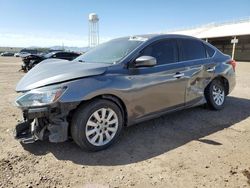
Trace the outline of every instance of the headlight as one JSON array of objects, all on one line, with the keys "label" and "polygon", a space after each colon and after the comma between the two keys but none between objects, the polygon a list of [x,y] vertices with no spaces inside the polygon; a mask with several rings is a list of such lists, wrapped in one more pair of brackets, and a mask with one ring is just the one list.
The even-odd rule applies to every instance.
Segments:
[{"label": "headlight", "polygon": [[32,90],[17,98],[16,101],[16,105],[19,107],[32,107],[41,106],[53,103],[57,101],[63,94],[66,90],[68,88],[64,87],[62,88],[56,88],[48,89],[50,88],[44,89],[40,89]]}]

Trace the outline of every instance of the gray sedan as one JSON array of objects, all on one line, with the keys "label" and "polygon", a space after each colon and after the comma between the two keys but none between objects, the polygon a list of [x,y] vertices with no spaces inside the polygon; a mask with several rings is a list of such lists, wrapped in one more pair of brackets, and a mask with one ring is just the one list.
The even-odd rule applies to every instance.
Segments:
[{"label": "gray sedan", "polygon": [[124,127],[157,117],[167,113],[199,105],[206,103],[211,110],[219,110],[224,107],[226,96],[231,92],[235,85],[235,70],[236,62],[211,45],[201,40],[192,37],[179,35],[142,35],[115,39],[104,43],[71,61],[63,60],[53,61],[49,63],[40,63],[24,76],[17,85],[16,91],[23,93],[16,101],[16,105],[23,111],[24,121],[16,126],[14,137],[24,143],[32,143],[38,140],[48,140],[52,142],[62,142],[71,137],[81,148],[93,151],[105,149],[117,140]]}]

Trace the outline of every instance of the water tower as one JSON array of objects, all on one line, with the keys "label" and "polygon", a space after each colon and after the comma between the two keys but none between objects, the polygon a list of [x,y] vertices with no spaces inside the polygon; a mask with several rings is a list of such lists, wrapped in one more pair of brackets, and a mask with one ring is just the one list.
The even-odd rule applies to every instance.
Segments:
[{"label": "water tower", "polygon": [[99,18],[97,14],[95,13],[91,13],[88,18],[89,22],[89,47],[94,47],[99,44]]}]

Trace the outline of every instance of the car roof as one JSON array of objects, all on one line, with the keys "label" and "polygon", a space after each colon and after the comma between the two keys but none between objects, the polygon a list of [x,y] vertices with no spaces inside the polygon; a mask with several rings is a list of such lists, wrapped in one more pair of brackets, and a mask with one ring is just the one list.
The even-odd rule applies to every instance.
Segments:
[{"label": "car roof", "polygon": [[139,37],[151,39],[156,38],[183,38],[192,39],[196,39],[201,40],[192,36],[177,34],[143,34],[141,35],[134,35],[134,37]]},{"label": "car roof", "polygon": [[127,38],[131,38],[136,40],[138,37],[138,40],[144,41],[153,40],[159,39],[157,40],[164,39],[174,38],[187,39],[192,39],[202,41],[201,39],[197,38],[196,38],[192,36],[177,34],[142,34],[138,35],[132,35],[124,37],[114,39],[114,40],[118,39]]}]

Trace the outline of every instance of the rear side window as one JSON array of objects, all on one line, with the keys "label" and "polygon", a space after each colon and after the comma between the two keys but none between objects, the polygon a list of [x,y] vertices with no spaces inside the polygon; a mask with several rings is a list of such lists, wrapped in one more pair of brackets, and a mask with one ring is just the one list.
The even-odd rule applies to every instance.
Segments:
[{"label": "rear side window", "polygon": [[207,56],[208,57],[212,57],[214,55],[215,51],[214,49],[209,46],[205,44],[204,45],[206,50]]},{"label": "rear side window", "polygon": [[59,53],[56,55],[58,59],[59,58],[63,59],[71,57],[71,54],[70,53],[66,53],[62,52],[60,53]]},{"label": "rear side window", "polygon": [[57,53],[56,56],[56,58],[61,58],[65,57],[65,53]]},{"label": "rear side window", "polygon": [[53,58],[57,58],[61,55],[58,53],[54,53],[56,54],[52,55]]},{"label": "rear side window", "polygon": [[68,57],[72,57],[73,58],[79,56],[78,54],[72,53],[68,55]]},{"label": "rear side window", "polygon": [[150,45],[143,50],[141,54],[142,55],[155,57],[157,61],[157,65],[160,65],[173,63],[177,62],[178,58],[178,55],[177,44],[175,40],[164,40]]},{"label": "rear side window", "polygon": [[75,59],[78,55],[74,53],[66,53],[65,56],[65,58],[70,59],[68,60],[72,60]]},{"label": "rear side window", "polygon": [[207,58],[206,52],[204,46],[202,42],[197,40],[191,39],[180,39],[181,58],[182,61],[185,61],[199,59]]}]

